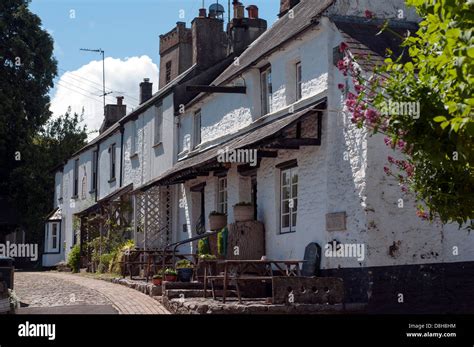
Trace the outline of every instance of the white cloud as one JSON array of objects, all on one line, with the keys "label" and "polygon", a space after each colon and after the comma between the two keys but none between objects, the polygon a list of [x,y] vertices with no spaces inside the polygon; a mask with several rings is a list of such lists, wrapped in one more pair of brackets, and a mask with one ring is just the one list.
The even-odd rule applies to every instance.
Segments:
[{"label": "white cloud", "polygon": [[[99,129],[103,119],[102,82],[102,60],[97,60],[89,63],[74,71],[66,71],[55,84],[56,89],[50,107],[54,117],[64,114],[70,105],[72,112],[80,113],[84,107],[84,121],[89,131]],[[129,57],[124,60],[111,58],[105,58],[106,92],[113,91],[113,93],[106,96],[106,104],[116,103],[116,96],[124,95],[124,102],[127,106],[128,113],[139,104],[139,83],[148,77],[153,84],[153,93],[158,89],[158,68],[147,55],[140,57]],[[93,134],[91,138],[97,135]]]}]

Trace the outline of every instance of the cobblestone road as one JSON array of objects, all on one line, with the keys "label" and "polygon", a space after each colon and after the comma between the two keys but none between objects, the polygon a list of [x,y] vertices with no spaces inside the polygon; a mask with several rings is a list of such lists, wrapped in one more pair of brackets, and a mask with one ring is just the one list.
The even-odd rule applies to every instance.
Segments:
[{"label": "cobblestone road", "polygon": [[17,272],[15,275],[15,291],[20,300],[32,307],[48,307],[63,306],[86,305],[111,305],[121,314],[167,314],[169,313],[159,302],[148,296],[135,290],[119,285],[96,279],[89,278],[82,276],[65,273],[47,272]]}]

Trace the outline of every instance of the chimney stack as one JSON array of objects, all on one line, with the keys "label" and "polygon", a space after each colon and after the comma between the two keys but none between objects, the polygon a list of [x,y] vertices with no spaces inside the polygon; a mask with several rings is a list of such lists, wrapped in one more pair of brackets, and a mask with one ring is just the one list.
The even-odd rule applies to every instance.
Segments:
[{"label": "chimney stack", "polygon": [[99,133],[101,133],[118,121],[126,115],[126,105],[123,104],[124,96],[117,97],[117,104],[107,104],[105,108],[105,117],[103,122],[100,128]]},{"label": "chimney stack", "polygon": [[267,30],[267,23],[265,19],[260,19],[258,13],[258,7],[254,5],[249,5],[247,9],[249,16],[245,19],[244,12],[244,6],[238,1],[234,1],[234,17],[228,25],[228,33],[229,37],[228,54],[232,54],[239,55],[253,42],[262,34]]},{"label": "chimney stack", "polygon": [[149,78],[144,78],[143,82],[140,83],[140,104],[142,104],[152,97],[152,85],[153,85],[150,81],[149,83]]},{"label": "chimney stack", "polygon": [[299,3],[300,3],[300,0],[280,0],[280,12],[278,16],[280,17],[284,16],[287,12]]},{"label": "chimney stack", "polygon": [[[193,65],[196,64],[199,69],[206,69],[223,60],[226,56],[227,37],[224,31],[223,22],[221,19],[208,17],[198,16],[192,22],[192,49],[193,47],[192,61]],[[202,14],[200,10],[200,15]]]},{"label": "chimney stack", "polygon": [[199,10],[199,17],[204,18],[207,16],[206,13],[206,8],[202,8],[200,9]]}]

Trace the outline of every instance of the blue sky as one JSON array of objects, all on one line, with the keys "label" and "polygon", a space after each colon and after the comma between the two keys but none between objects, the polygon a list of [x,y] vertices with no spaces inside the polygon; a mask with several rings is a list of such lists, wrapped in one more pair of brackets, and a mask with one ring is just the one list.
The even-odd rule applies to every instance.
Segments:
[{"label": "blue sky", "polygon": [[[154,83],[153,92],[157,92],[159,57],[159,36],[173,29],[178,21],[186,22],[188,27],[202,5],[203,0],[32,0],[30,10],[41,18],[43,28],[49,31],[55,42],[54,55],[58,62],[58,75],[54,82],[56,86],[50,91],[51,101],[50,109],[56,118],[70,109],[73,113],[84,114],[84,122],[90,131],[95,131],[100,127],[103,117],[102,82],[102,63],[100,54],[80,51],[80,48],[95,49],[104,49],[106,58],[105,63],[107,103],[115,103],[118,96],[124,96],[128,112],[137,107],[139,95],[138,85],[145,78],[149,78]],[[243,4],[247,6],[251,4],[257,5],[260,10],[260,18],[266,18],[270,27],[277,18],[280,0],[243,0]],[[204,0],[206,9],[217,0]],[[219,2],[227,8],[227,0],[219,0]],[[89,138],[96,136],[92,133]],[[179,17],[184,14],[184,18]]]},{"label": "blue sky", "polygon": [[[158,53],[159,35],[171,30],[178,20],[188,22],[188,27],[202,5],[202,0],[33,0],[30,6],[31,11],[37,14],[41,19],[44,27],[50,31],[55,41],[55,55],[58,61],[59,68],[65,70],[74,70],[96,58],[98,54],[82,52],[78,48],[101,48],[105,50],[106,56],[118,58],[147,55],[157,64],[159,57]],[[260,10],[260,17],[265,18],[271,24],[275,21],[279,6],[279,0],[253,0],[244,1],[244,5],[256,4]],[[179,18],[180,10],[184,10],[185,19]],[[216,1],[205,0],[205,7]],[[219,2],[227,7],[227,0],[222,0]],[[71,14],[75,14],[75,18],[71,18]]]}]

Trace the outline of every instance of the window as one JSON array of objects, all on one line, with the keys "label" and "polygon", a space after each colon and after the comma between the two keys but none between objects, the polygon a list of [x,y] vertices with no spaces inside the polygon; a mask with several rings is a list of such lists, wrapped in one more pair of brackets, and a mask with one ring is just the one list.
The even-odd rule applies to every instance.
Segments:
[{"label": "window", "polygon": [[272,74],[271,67],[267,68],[261,72],[261,88],[262,96],[261,94],[262,100],[262,115],[264,115],[271,112],[272,110]]},{"label": "window", "polygon": [[112,144],[109,148],[109,152],[110,172],[110,181],[111,181],[115,180],[116,174],[116,144]]},{"label": "window", "polygon": [[296,100],[300,100],[302,97],[302,69],[301,62],[298,62],[296,65]]},{"label": "window", "polygon": [[201,143],[201,111],[199,110],[194,114],[193,125],[193,139],[192,137],[193,149]]},{"label": "window", "polygon": [[292,168],[282,169],[281,172],[281,204],[280,208],[281,222],[280,220],[281,228],[281,233],[293,232],[296,231],[297,206],[298,198],[298,167],[290,167]]},{"label": "window", "polygon": [[92,192],[96,190],[97,186],[97,167],[98,155],[98,151],[96,150],[94,150],[92,156],[92,171],[91,190]]},{"label": "window", "polygon": [[76,159],[74,162],[73,181],[73,197],[77,197],[78,195],[78,179],[79,163],[79,159]]},{"label": "window", "polygon": [[57,250],[58,248],[58,227],[58,223],[52,223],[51,226],[52,226],[51,235],[51,250]]},{"label": "window", "polygon": [[132,127],[131,142],[130,156],[137,154],[137,148],[138,136],[138,132],[137,121],[133,121],[132,123]]},{"label": "window", "polygon": [[161,102],[160,104],[156,106],[156,113],[154,125],[154,145],[159,145],[162,141],[162,132],[163,112],[163,108]]},{"label": "window", "polygon": [[171,80],[171,75],[172,61],[168,61],[166,64],[166,84],[168,84]]},{"label": "window", "polygon": [[217,211],[221,213],[227,214],[227,179],[226,177],[222,177],[218,179],[218,192],[217,207]]}]

